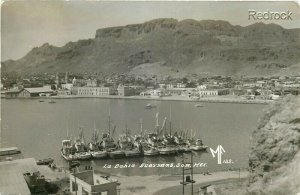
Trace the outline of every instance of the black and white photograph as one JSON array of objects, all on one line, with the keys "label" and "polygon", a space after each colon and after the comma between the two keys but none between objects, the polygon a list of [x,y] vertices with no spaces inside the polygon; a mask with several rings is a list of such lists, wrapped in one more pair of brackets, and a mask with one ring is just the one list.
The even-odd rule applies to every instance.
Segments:
[{"label": "black and white photograph", "polygon": [[59,194],[72,195],[300,195],[300,1],[88,1],[80,0],[34,1],[9,0],[1,2],[1,64],[0,195]]}]

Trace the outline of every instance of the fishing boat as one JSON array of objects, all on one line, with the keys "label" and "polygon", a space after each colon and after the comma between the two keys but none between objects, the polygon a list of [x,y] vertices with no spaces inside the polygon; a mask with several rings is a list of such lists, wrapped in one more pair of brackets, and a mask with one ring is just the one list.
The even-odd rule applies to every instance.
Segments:
[{"label": "fishing boat", "polygon": [[57,103],[53,100],[52,100],[50,101],[48,102],[52,104],[55,103]]},{"label": "fishing boat", "polygon": [[62,145],[61,154],[64,159],[68,161],[76,160],[78,159],[77,156],[74,155],[74,151],[72,145],[72,141],[69,139],[65,139],[67,140],[62,140]]},{"label": "fishing boat", "polygon": [[74,154],[78,159],[79,160],[87,160],[91,158],[91,154],[88,152],[87,151],[85,144],[83,132],[82,128],[79,135],[79,136],[75,141],[74,146],[75,150],[75,154]]},{"label": "fishing boat", "polygon": [[174,135],[174,141],[177,147],[177,152],[181,153],[184,152],[190,152],[191,150],[187,145],[185,142],[185,141],[182,136],[177,134],[176,132]]},{"label": "fishing boat", "polygon": [[118,143],[120,147],[120,149],[124,151],[126,157],[137,157],[141,155],[141,152],[139,146],[135,147],[132,140],[130,136],[129,135],[128,130],[126,127],[126,131],[125,135],[120,136]]},{"label": "fishing boat", "polygon": [[93,135],[92,136],[91,142],[88,145],[88,149],[93,158],[98,159],[103,159],[107,157],[107,151],[103,150],[103,147],[100,146],[98,142],[98,133],[95,128]]},{"label": "fishing boat", "polygon": [[109,109],[108,122],[108,133],[104,133],[102,136],[102,140],[101,144],[100,144],[107,153],[110,158],[123,158],[125,155],[124,151],[120,150],[119,145],[115,144],[115,142],[113,138],[114,133],[116,129],[116,128],[115,124],[111,134],[111,124],[110,111]]},{"label": "fishing boat", "polygon": [[189,146],[190,149],[194,151],[205,151],[208,147],[209,146],[205,146],[202,141],[201,139],[188,139],[187,142]]},{"label": "fishing boat", "polygon": [[134,143],[135,147],[140,148],[139,151],[141,151],[142,154],[146,156],[155,156],[159,155],[159,151],[154,147],[151,145],[156,145],[155,143],[153,144],[149,144],[146,139],[145,140],[143,136],[135,136]]},{"label": "fishing boat", "polygon": [[169,135],[164,135],[166,136],[163,136],[162,146],[160,146],[157,148],[160,154],[164,155],[168,155],[175,154],[177,153],[176,142],[175,144],[173,136]]},{"label": "fishing boat", "polygon": [[146,156],[158,156],[160,153],[156,148],[150,147],[146,145],[142,147],[143,149],[143,154]]},{"label": "fishing boat", "polygon": [[115,143],[113,139],[113,138],[110,137],[109,134],[103,134],[101,145],[102,145],[104,149],[107,153],[110,158],[123,158],[125,155],[124,151],[120,150],[118,146]]}]

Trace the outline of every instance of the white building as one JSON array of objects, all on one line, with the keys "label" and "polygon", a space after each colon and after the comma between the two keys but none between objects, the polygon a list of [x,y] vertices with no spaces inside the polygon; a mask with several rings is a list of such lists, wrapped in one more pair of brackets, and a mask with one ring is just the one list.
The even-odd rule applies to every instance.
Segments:
[{"label": "white building", "polygon": [[117,190],[118,182],[117,180],[95,174],[94,171],[83,171],[85,172],[73,173],[75,174],[70,174],[70,192],[73,194],[87,195],[91,194],[95,194],[102,195],[100,194],[113,195],[117,195]]},{"label": "white building", "polygon": [[199,93],[200,97],[211,96],[217,96],[218,94],[218,90],[199,90]]},{"label": "white building", "polygon": [[63,90],[69,90],[70,91],[72,89],[73,85],[72,83],[67,83],[65,84],[61,84]]},{"label": "white building", "polygon": [[73,87],[72,90],[72,94],[76,95],[85,96],[106,96],[113,95],[114,92],[112,88],[108,87]]},{"label": "white building", "polygon": [[164,94],[163,90],[157,89],[150,89],[152,90],[148,90],[144,92],[141,92],[140,95],[143,96],[158,97],[162,97]]}]

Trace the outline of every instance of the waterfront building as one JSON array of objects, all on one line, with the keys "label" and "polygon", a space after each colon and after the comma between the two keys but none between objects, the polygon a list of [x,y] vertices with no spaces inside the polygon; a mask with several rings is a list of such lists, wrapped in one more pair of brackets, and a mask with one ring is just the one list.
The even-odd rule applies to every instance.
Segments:
[{"label": "waterfront building", "polygon": [[82,172],[70,174],[70,192],[73,194],[80,194],[84,195],[93,194],[102,194],[113,195],[117,195],[117,188],[118,184],[117,180],[108,178],[107,176],[101,176],[97,174],[94,173],[94,171],[86,171]]},{"label": "waterfront building", "polygon": [[116,92],[110,87],[73,87],[71,91],[71,92],[73,95],[88,96],[107,96],[112,95]]},{"label": "waterfront building", "polygon": [[199,95],[200,97],[211,96],[217,96],[218,95],[218,91],[216,90],[199,90]]},{"label": "waterfront building", "polygon": [[29,88],[25,88],[20,91],[18,97],[31,97],[46,96],[50,96],[54,94],[54,93],[50,86],[49,88],[48,86],[46,87]]},{"label": "waterfront building", "polygon": [[140,93],[140,96],[145,96],[156,97],[160,97],[164,96],[164,94],[163,90],[159,89],[151,89]]},{"label": "waterfront building", "polygon": [[201,97],[212,96],[225,95],[229,94],[230,90],[229,92],[229,89],[216,89],[212,90],[199,90],[199,96]]},{"label": "waterfront building", "polygon": [[1,90],[1,96],[2,98],[2,94],[3,92],[3,97],[8,98],[17,98],[18,97],[21,90],[19,89],[15,89],[11,90],[5,91],[2,92]]},{"label": "waterfront building", "polygon": [[118,92],[118,96],[131,96],[135,95],[135,90],[132,88],[128,86],[119,85],[117,89]]}]

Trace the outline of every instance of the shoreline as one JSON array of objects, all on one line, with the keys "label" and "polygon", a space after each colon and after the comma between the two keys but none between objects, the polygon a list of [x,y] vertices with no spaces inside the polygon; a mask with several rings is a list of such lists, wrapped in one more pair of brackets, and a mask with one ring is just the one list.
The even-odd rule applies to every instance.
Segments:
[{"label": "shoreline", "polygon": [[[112,177],[117,179],[121,184],[119,188],[121,192],[121,194],[126,195],[150,194],[159,195],[174,195],[178,192],[181,193],[182,186],[180,183],[182,180],[182,175],[162,175],[140,176],[128,176],[118,175],[116,176],[112,175]],[[230,182],[234,182],[242,180],[247,177],[249,172],[245,171],[237,172],[239,171],[222,171],[218,172],[212,172],[211,175],[195,174],[193,178],[196,182],[194,186],[195,191],[198,191],[198,187],[208,184],[220,184]],[[189,184],[186,188],[192,188]]]},{"label": "shoreline", "polygon": [[80,99],[87,98],[108,99],[118,99],[135,100],[139,100],[160,101],[174,101],[193,102],[197,103],[195,102],[201,103],[205,102],[210,103],[226,103],[245,104],[268,104],[273,102],[275,100],[263,100],[259,99],[251,100],[230,96],[229,97],[223,96],[209,97],[201,98],[197,100],[184,97],[180,96],[172,96],[160,97],[130,96],[89,96],[67,95],[59,95],[57,96],[41,97],[37,97],[11,98],[1,97],[1,99]]}]

